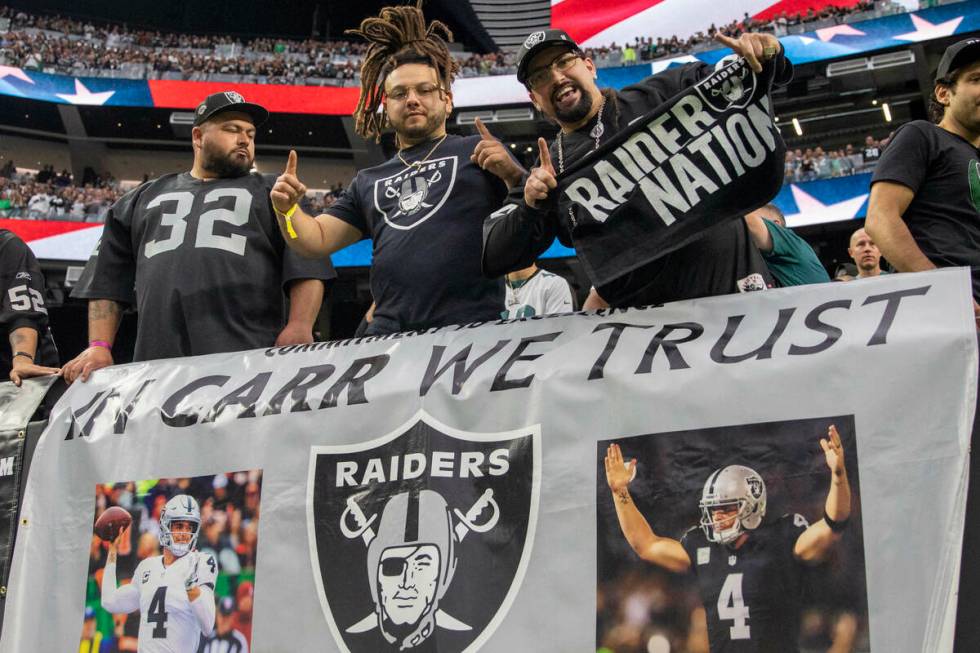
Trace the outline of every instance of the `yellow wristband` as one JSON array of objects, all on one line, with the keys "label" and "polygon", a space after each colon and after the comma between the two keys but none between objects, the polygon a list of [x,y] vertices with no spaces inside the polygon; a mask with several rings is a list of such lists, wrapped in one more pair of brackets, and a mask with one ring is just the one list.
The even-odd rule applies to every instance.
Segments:
[{"label": "yellow wristband", "polygon": [[298,204],[294,204],[287,212],[283,213],[276,209],[276,213],[282,216],[285,220],[286,228],[287,232],[291,239],[297,239],[298,235],[293,227],[291,219],[292,216],[298,208]]}]

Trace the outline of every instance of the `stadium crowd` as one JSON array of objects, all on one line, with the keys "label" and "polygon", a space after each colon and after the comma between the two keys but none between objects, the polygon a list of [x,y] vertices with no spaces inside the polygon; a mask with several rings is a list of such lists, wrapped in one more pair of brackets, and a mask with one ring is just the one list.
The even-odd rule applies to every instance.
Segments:
[{"label": "stadium crowd", "polygon": [[[210,79],[217,75],[246,77],[258,83],[355,85],[358,81],[358,67],[365,50],[363,44],[344,40],[298,40],[259,38],[244,41],[227,35],[193,35],[134,29],[118,24],[95,23],[63,17],[35,14],[0,6],[0,19],[10,19],[9,29],[0,36],[0,63],[28,69],[52,71],[67,74],[98,74],[109,70],[114,77]],[[903,11],[903,7],[884,0],[864,0],[850,7],[831,6],[817,12],[782,13],[768,21],[755,21],[748,15],[723,26],[711,26],[688,37],[639,37],[631,44],[585,49],[599,67],[630,65],[715,47],[717,33],[736,38],[751,30],[783,35],[795,26],[806,26],[819,21],[841,21],[853,14],[874,10]],[[495,52],[484,54],[456,53],[462,78],[516,73],[514,53]]]},{"label": "stadium crowd", "polygon": [[109,175],[98,175],[90,170],[79,184],[67,170],[56,172],[52,165],[44,165],[36,172],[18,171],[13,160],[8,159],[0,171],[0,217],[32,219],[58,219],[89,222],[102,222],[106,211],[124,192],[119,183]]},{"label": "stadium crowd", "polygon": [[[103,223],[106,210],[127,190],[110,175],[88,174],[80,185],[66,169],[57,174],[52,165],[45,165],[36,173],[18,170],[11,159],[0,170],[0,217],[30,219],[52,219]],[[890,138],[877,139],[869,134],[858,150],[852,143],[840,148],[807,147],[788,151],[786,157],[784,184],[846,176],[872,170]],[[309,190],[305,201],[314,215],[321,213],[333,205],[344,189],[340,182],[328,189]]]}]

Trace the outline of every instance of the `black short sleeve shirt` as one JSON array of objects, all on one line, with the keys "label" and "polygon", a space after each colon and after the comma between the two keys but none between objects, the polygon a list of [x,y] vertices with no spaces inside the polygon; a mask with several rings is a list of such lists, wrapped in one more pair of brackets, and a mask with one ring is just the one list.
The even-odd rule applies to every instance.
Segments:
[{"label": "black short sleeve shirt", "polygon": [[376,306],[374,318],[386,332],[496,319],[504,302],[503,279],[486,279],[481,273],[482,222],[485,217],[500,207],[508,191],[503,181],[469,161],[480,136],[463,137],[450,135],[437,148],[435,139],[405,150],[382,165],[360,171],[328,213],[348,223],[373,240],[371,287]]},{"label": "black short sleeve shirt", "polygon": [[199,180],[187,173],[168,175],[146,183],[123,196],[109,210],[99,248],[90,259],[72,296],[91,299],[108,299],[136,305],[139,315],[134,361],[235,351],[271,346],[286,322],[287,298],[285,291],[288,282],[303,279],[329,280],[336,276],[328,260],[307,260],[287,249],[273,215],[269,193],[275,178],[255,173],[229,179]]},{"label": "black short sleeve shirt", "polygon": [[977,148],[961,137],[927,121],[913,121],[901,127],[882,154],[872,179],[872,184],[883,181],[898,183],[911,189],[916,194],[902,217],[919,247],[928,259],[939,267],[970,266],[972,271],[974,299],[980,299],[980,160]]}]

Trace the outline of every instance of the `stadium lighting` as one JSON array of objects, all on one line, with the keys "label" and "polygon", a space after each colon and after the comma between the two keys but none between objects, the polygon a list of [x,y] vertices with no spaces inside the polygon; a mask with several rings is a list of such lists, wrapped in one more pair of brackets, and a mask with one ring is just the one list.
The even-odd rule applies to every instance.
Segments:
[{"label": "stadium lighting", "polygon": [[515,149],[517,145],[515,144],[517,143],[511,143],[510,146],[511,149]]},{"label": "stadium lighting", "polygon": [[878,102],[877,99],[873,99],[875,100],[872,100],[872,105],[877,106]]},{"label": "stadium lighting", "polygon": [[792,120],[792,124],[794,128],[795,132],[797,136],[802,136],[803,132],[800,123],[798,119],[794,117]]},{"label": "stadium lighting", "polygon": [[777,115],[774,119],[774,122],[778,123],[780,119],[779,118]]},{"label": "stadium lighting", "polygon": [[892,122],[892,117],[891,112],[888,103],[882,103],[882,109],[884,116],[885,122]]}]

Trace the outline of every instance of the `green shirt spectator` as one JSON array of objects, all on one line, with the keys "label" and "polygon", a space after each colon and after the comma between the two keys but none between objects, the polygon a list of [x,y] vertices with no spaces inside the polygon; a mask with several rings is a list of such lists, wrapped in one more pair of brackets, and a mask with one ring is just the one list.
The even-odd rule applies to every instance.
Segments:
[{"label": "green shirt spectator", "polygon": [[762,254],[772,274],[782,287],[830,282],[830,277],[810,245],[801,237],[785,226],[785,219],[780,210],[771,203],[745,216],[750,235]]}]

